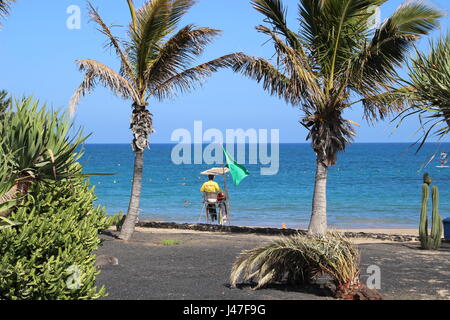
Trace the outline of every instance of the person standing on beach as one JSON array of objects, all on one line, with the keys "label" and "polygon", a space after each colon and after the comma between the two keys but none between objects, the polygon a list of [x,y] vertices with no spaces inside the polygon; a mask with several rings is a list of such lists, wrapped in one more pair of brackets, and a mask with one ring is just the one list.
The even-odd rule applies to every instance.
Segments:
[{"label": "person standing on beach", "polygon": [[[216,193],[222,192],[222,191],[219,185],[214,180],[215,176],[213,175],[208,175],[208,181],[203,184],[200,190],[200,192],[205,193]],[[212,203],[208,203],[208,211],[211,216],[212,220],[212,221],[217,220],[217,216],[216,205]]]}]

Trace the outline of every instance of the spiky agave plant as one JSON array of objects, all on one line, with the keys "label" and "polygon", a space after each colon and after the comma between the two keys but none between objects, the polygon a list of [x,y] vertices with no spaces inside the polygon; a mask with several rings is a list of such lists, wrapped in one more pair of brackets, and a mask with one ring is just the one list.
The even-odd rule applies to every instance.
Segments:
[{"label": "spiky agave plant", "polygon": [[11,98],[7,96],[9,95],[8,94],[5,90],[1,90],[0,93],[0,119],[6,110],[9,106],[11,102]]},{"label": "spiky agave plant", "polygon": [[10,210],[14,204],[14,201],[16,193],[16,189],[13,187],[15,183],[15,178],[11,171],[13,157],[13,153],[0,153],[0,229],[2,229],[13,226],[16,224],[5,217]]},{"label": "spiky agave plant", "polygon": [[1,177],[2,189],[9,185],[12,186],[0,195],[0,205],[15,199],[17,195],[26,193],[33,181],[58,180],[72,177],[71,169],[83,154],[76,151],[86,138],[80,130],[72,134],[73,124],[68,117],[58,112],[48,110],[45,105],[41,105],[38,101],[31,98],[16,99],[3,115],[0,125],[0,153],[2,157]]},{"label": "spiky agave plant", "polygon": [[326,274],[332,277],[338,289],[356,287],[360,284],[359,277],[359,250],[348,239],[336,232],[331,232],[324,235],[299,235],[288,237],[283,237],[265,246],[242,252],[237,258],[232,268],[230,279],[232,286],[236,286],[239,280],[245,281],[253,281],[257,283],[255,289],[261,288],[270,283],[285,281],[292,284],[302,284],[310,282],[316,276]]}]

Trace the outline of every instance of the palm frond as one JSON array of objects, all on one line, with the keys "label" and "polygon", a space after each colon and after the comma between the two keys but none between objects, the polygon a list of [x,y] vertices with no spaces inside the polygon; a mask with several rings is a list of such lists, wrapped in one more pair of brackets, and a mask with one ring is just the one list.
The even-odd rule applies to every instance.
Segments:
[{"label": "palm frond", "polygon": [[324,7],[326,12],[325,16],[329,16],[331,13],[335,13],[329,24],[330,28],[329,38],[332,39],[330,49],[324,52],[329,51],[330,56],[327,54],[323,55],[325,59],[331,58],[329,63],[321,63],[323,69],[327,69],[329,64],[329,75],[327,89],[330,90],[334,85],[335,79],[335,75],[345,74],[344,70],[348,67],[347,63],[354,56],[356,51],[360,48],[367,35],[368,20],[372,14],[370,10],[372,6],[377,5],[379,1],[367,0],[348,0],[344,1],[327,1]]},{"label": "palm frond", "polygon": [[223,68],[232,68],[242,58],[243,54],[239,53],[232,54],[229,54],[208,62],[186,70],[175,75],[156,87],[150,92],[149,96],[155,96],[160,100],[165,98],[172,97],[178,92],[182,93],[187,92],[195,88],[214,73]]},{"label": "palm frond", "polygon": [[364,118],[369,121],[383,120],[386,117],[393,114],[400,113],[410,106],[412,102],[412,98],[414,93],[414,88],[410,86],[406,86],[398,88],[389,90],[376,95],[363,97],[362,101],[364,110]]},{"label": "palm frond", "polygon": [[136,12],[133,0],[127,0],[127,3],[129,7],[131,18],[130,29],[132,32],[136,32],[137,28],[137,23]]},{"label": "palm frond", "polygon": [[130,34],[131,40],[128,52],[131,52],[136,65],[139,78],[144,78],[148,65],[157,55],[162,41],[164,41],[165,37],[174,31],[180,19],[195,3],[193,0],[148,0],[136,13],[136,27],[130,27]]},{"label": "palm frond", "polygon": [[418,114],[420,119],[425,119],[425,122],[421,121],[421,128],[423,133],[418,151],[432,133],[441,139],[445,137],[450,131],[450,32],[447,35],[442,37],[437,41],[430,41],[430,52],[426,54],[416,50],[417,55],[409,66],[409,72],[410,80],[404,82],[408,84],[411,88],[410,108],[405,111],[403,118],[409,116]]},{"label": "palm frond", "polygon": [[262,82],[264,90],[266,90],[269,94],[277,96],[286,100],[286,102],[296,105],[301,102],[301,96],[298,87],[291,86],[291,79],[285,75],[275,66],[264,58],[260,58],[252,57],[242,54],[233,66],[233,70],[255,80],[259,83]]},{"label": "palm frond", "polygon": [[320,94],[321,90],[316,74],[312,71],[313,67],[309,65],[308,57],[304,55],[301,51],[295,49],[283,43],[283,41],[273,32],[265,26],[258,26],[257,30],[270,36],[274,44],[277,55],[277,63],[280,68],[281,66],[281,72],[285,74],[287,78],[291,79],[291,86],[297,88],[297,95],[307,99],[310,91],[312,96]]},{"label": "palm frond", "polygon": [[416,1],[410,1],[402,4],[388,20],[392,24],[394,28],[397,28],[400,33],[418,36],[419,35],[427,35],[431,31],[435,29],[439,26],[439,19],[443,17],[444,13],[437,9],[422,1]]},{"label": "palm frond", "polygon": [[253,7],[258,11],[263,14],[266,18],[265,22],[269,23],[277,34],[283,35],[289,45],[296,50],[302,50],[301,44],[297,34],[289,29],[287,25],[286,17],[287,13],[287,9],[285,9],[281,0],[253,0],[252,3]]},{"label": "palm frond", "polygon": [[4,17],[8,15],[10,11],[10,8],[11,4],[15,2],[17,0],[0,0],[0,17]]},{"label": "palm frond", "polygon": [[411,79],[408,83],[415,88],[415,95],[417,107],[420,107],[427,111],[430,110],[444,112],[450,112],[450,32],[446,36],[442,37],[437,41],[431,41],[430,46],[431,50],[427,55],[416,50],[418,56],[412,60],[412,64],[408,67]]},{"label": "palm frond", "polygon": [[99,13],[93,6],[89,1],[88,3],[89,9],[89,13],[91,20],[98,24],[100,28],[98,30],[108,38],[108,46],[114,49],[121,62],[121,66],[122,74],[126,76],[130,80],[135,81],[133,72],[131,66],[130,62],[125,51],[121,46],[120,41],[112,34],[110,26],[109,28],[101,17]]},{"label": "palm frond", "polygon": [[408,51],[421,36],[425,35],[438,26],[438,21],[443,15],[443,13],[418,1],[408,2],[400,6],[393,15],[384,22],[380,28],[376,30],[375,34],[371,41],[363,51],[354,65],[353,72],[353,78],[356,89],[361,95],[375,95],[381,91],[385,90],[389,90],[390,86],[396,83],[398,78],[396,68],[400,66],[405,62]]},{"label": "palm frond", "polygon": [[300,35],[302,40],[308,48],[312,57],[320,70],[322,75],[326,78],[328,91],[334,85],[335,78],[345,74],[343,71],[348,69],[348,61],[357,54],[364,43],[369,31],[369,27],[368,22],[373,13],[372,8],[379,5],[384,1],[377,0],[329,0],[325,1],[307,0],[302,0],[299,5],[299,10],[301,29]]},{"label": "palm frond", "polygon": [[157,87],[169,79],[189,68],[194,62],[196,57],[200,56],[203,52],[206,46],[211,43],[212,39],[221,33],[221,31],[209,28],[196,28],[192,25],[188,25],[182,29],[165,43],[160,50],[158,55],[153,63],[149,64],[145,77],[150,85],[149,89]]},{"label": "palm frond", "polygon": [[133,86],[129,81],[107,66],[94,60],[85,59],[83,60],[77,60],[80,71],[84,72],[84,79],[83,81],[72,97],[69,106],[69,113],[74,114],[80,98],[91,92],[99,82],[104,86],[111,89],[114,94],[125,99],[130,99],[137,103],[141,101],[138,94],[135,90]]}]

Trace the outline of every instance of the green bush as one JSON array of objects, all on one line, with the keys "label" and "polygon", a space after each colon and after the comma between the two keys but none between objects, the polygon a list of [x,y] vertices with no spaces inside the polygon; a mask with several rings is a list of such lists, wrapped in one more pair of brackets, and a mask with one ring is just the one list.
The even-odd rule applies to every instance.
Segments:
[{"label": "green bush", "polygon": [[[93,299],[105,296],[105,288],[96,289],[95,280],[98,271],[95,266],[95,256],[92,252],[99,248],[100,241],[98,234],[100,230],[110,226],[117,221],[118,217],[108,217],[101,207],[94,208],[93,203],[96,199],[93,188],[89,188],[89,182],[85,180],[78,160],[83,154],[77,151],[86,138],[79,131],[72,135],[73,123],[63,114],[49,110],[31,98],[25,98],[20,100],[8,101],[3,105],[0,126],[0,299]],[[0,100],[5,101],[5,96],[0,94]]]},{"label": "green bush", "polygon": [[96,289],[95,284],[95,277],[99,273],[95,266],[95,256],[92,252],[99,247],[100,241],[98,236],[99,230],[109,227],[112,223],[102,208],[92,206],[95,199],[94,190],[89,188],[89,183],[81,178],[48,183],[44,182],[36,182],[20,202],[17,208],[10,216],[12,220],[21,224],[15,227],[0,230],[0,299],[93,299],[105,296],[104,288]]}]

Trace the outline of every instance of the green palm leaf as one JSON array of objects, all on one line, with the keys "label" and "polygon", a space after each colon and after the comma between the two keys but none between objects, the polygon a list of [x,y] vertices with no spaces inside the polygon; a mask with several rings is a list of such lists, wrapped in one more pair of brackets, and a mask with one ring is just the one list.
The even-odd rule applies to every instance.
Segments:
[{"label": "green palm leaf", "polygon": [[441,139],[445,137],[450,130],[450,35],[448,32],[445,36],[441,36],[437,41],[430,41],[430,52],[427,54],[416,50],[417,55],[409,66],[409,72],[410,80],[403,80],[410,88],[408,97],[411,108],[407,109],[402,115],[402,119],[414,115],[419,115],[421,120],[421,130],[422,132],[420,148],[432,133]]}]

